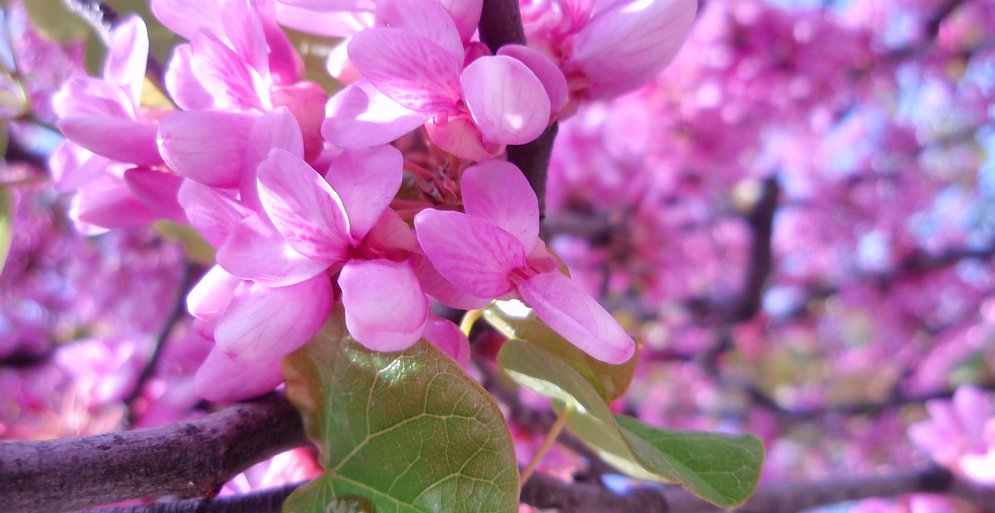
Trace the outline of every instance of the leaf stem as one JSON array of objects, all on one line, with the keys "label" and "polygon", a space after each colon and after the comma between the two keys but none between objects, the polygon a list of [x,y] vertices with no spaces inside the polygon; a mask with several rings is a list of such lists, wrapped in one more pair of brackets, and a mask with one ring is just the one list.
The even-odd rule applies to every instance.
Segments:
[{"label": "leaf stem", "polygon": [[520,476],[520,484],[524,485],[535,470],[543,457],[550,449],[556,441],[570,417],[574,411],[574,406],[571,404],[565,407],[559,414],[555,422],[551,427],[538,451],[535,454]]},{"label": "leaf stem", "polygon": [[481,317],[483,313],[483,309],[474,309],[466,312],[462,319],[459,327],[468,338],[474,325]]}]

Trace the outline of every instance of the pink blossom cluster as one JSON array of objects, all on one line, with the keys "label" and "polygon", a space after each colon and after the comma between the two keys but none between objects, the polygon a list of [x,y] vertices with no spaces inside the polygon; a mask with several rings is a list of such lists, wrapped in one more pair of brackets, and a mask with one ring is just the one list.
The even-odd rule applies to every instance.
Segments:
[{"label": "pink blossom cluster", "polygon": [[[519,298],[552,328],[597,359],[619,364],[633,356],[634,342],[607,311],[558,269],[558,261],[540,240],[538,198],[520,169],[501,158],[507,146],[530,142],[583,101],[616,96],[649,80],[669,62],[688,33],[696,6],[695,0],[614,1],[577,5],[569,20],[541,20],[544,30],[531,36],[530,45],[505,45],[494,54],[475,37],[481,1],[396,0],[326,4],[295,0],[215,0],[193,4],[184,0],[155,0],[150,6],[160,22],[190,42],[176,46],[162,80],[168,100],[150,104],[145,98],[155,84],[146,78],[149,43],[144,21],[134,16],[121,20],[110,34],[110,48],[101,77],[73,76],[52,101],[65,140],[49,161],[58,190],[75,192],[70,216],[83,234],[144,225],[160,219],[191,226],[216,252],[216,263],[192,290],[187,301],[196,332],[217,343],[195,378],[200,393],[212,400],[239,399],[268,391],[282,381],[279,358],[307,342],[324,323],[334,303],[341,302],[350,334],[374,350],[395,352],[425,337],[464,364],[469,356],[467,338],[452,323],[429,313],[432,300],[457,309],[480,308],[494,299]],[[307,15],[344,27],[358,21],[346,34],[347,72],[336,78],[352,82],[330,97],[318,84],[305,80],[302,62],[280,24],[327,34],[317,23],[301,25]],[[540,22],[541,10],[530,10],[529,20]]]}]

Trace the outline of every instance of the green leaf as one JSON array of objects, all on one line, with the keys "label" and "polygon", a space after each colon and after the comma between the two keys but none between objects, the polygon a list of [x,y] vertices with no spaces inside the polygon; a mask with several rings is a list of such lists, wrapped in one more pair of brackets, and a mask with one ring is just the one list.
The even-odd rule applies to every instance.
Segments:
[{"label": "green leaf", "polygon": [[11,195],[8,189],[4,188],[0,188],[0,271],[1,273],[6,262],[10,247],[12,236],[13,206]]},{"label": "green leaf", "polygon": [[307,434],[318,442],[326,474],[293,493],[283,506],[284,513],[324,513],[335,497],[356,496],[368,498],[377,513],[443,513],[480,512],[513,513],[518,511],[518,468],[506,422],[490,395],[444,354],[423,340],[404,352],[382,353],[368,350],[351,339],[345,330],[342,309],[338,306],[315,340],[283,359],[289,400],[301,411]]},{"label": "green leaf", "polygon": [[208,265],[214,265],[216,250],[201,237],[199,233],[191,227],[164,220],[154,222],[153,227],[157,233],[167,240],[179,242],[184,248],[185,253],[189,259],[197,263]]},{"label": "green leaf", "polygon": [[605,400],[610,401],[624,395],[632,381],[638,358],[639,346],[636,353],[628,362],[618,365],[607,364],[590,356],[576,347],[550,328],[532,312],[523,318],[510,315],[497,306],[493,305],[483,310],[483,316],[491,326],[509,338],[514,338],[524,340],[559,356],[585,378]]},{"label": "green leaf", "polygon": [[60,43],[68,43],[80,41],[87,36],[91,29],[85,20],[69,9],[64,0],[30,0],[23,3],[28,16],[35,27],[43,36]]},{"label": "green leaf", "polygon": [[724,507],[733,507],[743,503],[756,488],[763,459],[763,447],[759,440],[752,436],[664,430],[645,425],[634,418],[613,414],[605,401],[585,378],[557,355],[524,341],[512,339],[506,342],[498,356],[502,368],[518,383],[551,398],[558,410],[570,406],[574,411],[567,423],[568,428],[603,459],[623,472],[639,479],[679,483],[701,498]]}]

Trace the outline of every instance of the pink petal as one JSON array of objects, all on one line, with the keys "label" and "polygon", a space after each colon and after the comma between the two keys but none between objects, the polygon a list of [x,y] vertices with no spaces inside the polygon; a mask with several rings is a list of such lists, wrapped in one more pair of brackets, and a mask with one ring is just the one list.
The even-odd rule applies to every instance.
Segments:
[{"label": "pink petal", "polygon": [[123,89],[134,105],[138,106],[141,96],[141,90],[144,79],[149,49],[149,41],[147,29],[142,19],[132,14],[111,31],[108,53],[105,62],[103,72],[104,80]]},{"label": "pink petal", "polygon": [[419,340],[424,329],[428,313],[428,305],[417,278],[409,263],[380,259],[376,260],[352,260],[345,265],[338,279],[346,314],[346,323],[350,333],[355,339],[367,347],[377,351],[397,351],[405,349]]},{"label": "pink petal", "polygon": [[57,126],[69,140],[95,153],[116,161],[152,166],[162,163],[156,143],[156,127],[140,123],[130,119],[110,117],[86,116],[74,116],[60,121]]},{"label": "pink petal", "polygon": [[538,50],[522,45],[505,45],[498,50],[497,54],[511,57],[523,63],[541,81],[549,99],[551,111],[556,114],[565,106],[569,99],[569,90],[565,76],[558,66],[547,56]]},{"label": "pink petal", "polygon": [[479,58],[465,68],[460,78],[464,99],[485,141],[501,144],[523,144],[534,140],[545,130],[550,118],[550,103],[542,83],[524,64],[513,58],[499,55]]},{"label": "pink petal", "polygon": [[423,335],[426,339],[458,363],[465,369],[469,367],[471,352],[471,348],[467,337],[456,324],[448,320],[433,316],[430,316]]},{"label": "pink petal", "polygon": [[481,15],[483,0],[441,0],[439,2],[448,13],[455,23],[463,43],[468,43],[477,29]]},{"label": "pink petal", "polygon": [[572,53],[566,65],[579,68],[591,82],[588,96],[593,99],[614,97],[637,88],[655,76],[671,61],[686,39],[694,20],[697,6],[697,0],[621,0],[613,3],[597,13],[585,27],[576,35]]},{"label": "pink petal", "polygon": [[165,87],[170,96],[179,107],[185,110],[203,110],[210,109],[214,102],[212,95],[204,87],[194,73],[192,67],[192,48],[190,44],[181,44],[174,48],[172,57],[165,72]]},{"label": "pink petal", "polygon": [[134,168],[126,171],[124,175],[125,180],[132,193],[153,213],[163,219],[167,219],[182,224],[187,224],[187,219],[183,210],[177,200],[177,195],[183,179],[176,175],[146,168]]},{"label": "pink petal", "polygon": [[227,308],[231,301],[235,290],[242,280],[230,274],[220,266],[214,265],[208,271],[189,292],[186,299],[187,308],[191,315],[197,319],[210,323],[215,323]]},{"label": "pink petal", "polygon": [[488,222],[457,212],[428,209],[419,213],[415,218],[416,235],[426,255],[442,276],[466,292],[475,296],[489,298],[502,296],[513,288],[509,279],[511,272],[525,266],[525,254],[520,241],[511,234]]},{"label": "pink petal", "polygon": [[491,303],[492,299],[479,297],[469,294],[458,287],[441,275],[427,258],[421,256],[416,267],[419,280],[425,293],[432,297],[444,305],[454,309],[469,310],[482,308]]},{"label": "pink petal", "polygon": [[418,112],[431,113],[453,109],[460,98],[458,79],[462,60],[454,58],[452,54],[426,37],[402,29],[375,28],[354,35],[348,47],[349,58],[355,66],[376,88],[402,106]]},{"label": "pink petal", "polygon": [[367,81],[361,80],[348,86],[331,97],[326,107],[326,114],[321,131],[326,140],[338,146],[348,148],[360,148],[389,143],[394,140],[424,124],[427,117],[423,114],[405,108],[379,91]]},{"label": "pink petal", "polygon": [[437,0],[381,0],[377,2],[375,12],[377,26],[401,29],[424,36],[448,52],[458,61],[462,61],[464,52],[461,37],[453,19]]},{"label": "pink petal", "polygon": [[304,158],[309,161],[317,157],[323,149],[324,141],[321,135],[321,127],[325,118],[324,112],[328,97],[321,86],[313,82],[304,81],[287,86],[274,87],[271,92],[274,107],[286,107],[296,119],[303,137],[304,145]]},{"label": "pink petal", "polygon": [[220,15],[222,0],[151,0],[150,5],[152,12],[159,21],[172,31],[191,41],[201,29],[215,30]]},{"label": "pink petal", "polygon": [[285,286],[302,282],[322,273],[329,267],[331,261],[314,259],[302,255],[292,248],[288,241],[263,220],[256,216],[250,216],[233,228],[229,236],[219,250],[217,256],[218,263],[233,275],[267,284],[271,286]]},{"label": "pink petal", "polygon": [[243,169],[247,141],[256,117],[252,115],[232,112],[200,111],[196,112],[176,112],[165,117],[161,122],[158,133],[158,146],[165,163],[186,177],[211,186],[234,188],[238,186]]},{"label": "pink petal", "polygon": [[322,8],[329,8],[327,12],[320,10],[313,10],[291,5],[290,1],[282,0],[276,4],[276,18],[281,24],[294,29],[318,35],[341,38],[348,37],[365,29],[373,26],[373,6],[371,1],[367,11],[340,10],[336,11],[331,8],[336,2],[325,2],[319,0],[315,3],[322,3]]},{"label": "pink petal", "polygon": [[274,148],[281,148],[300,158],[304,157],[304,144],[300,128],[296,119],[285,107],[265,113],[256,120],[249,135],[244,162],[245,172],[241,176],[240,194],[244,203],[254,209],[261,209],[262,205],[260,201],[256,179],[258,166],[268,158],[270,151]]},{"label": "pink petal", "polygon": [[461,188],[465,212],[469,215],[484,219],[498,226],[519,239],[526,253],[530,253],[538,240],[539,230],[539,213],[537,196],[522,173],[514,164],[503,161],[492,160],[471,167],[464,171],[461,180]]},{"label": "pink petal", "polygon": [[78,188],[104,173],[113,163],[104,157],[96,155],[82,147],[65,139],[56,148],[49,157],[48,164],[56,190],[60,192],[68,192]]},{"label": "pink petal", "polygon": [[74,221],[106,228],[126,228],[144,226],[155,221],[159,218],[151,212],[139,201],[133,195],[122,178],[105,174],[80,187],[73,198],[70,208],[70,216]]},{"label": "pink petal", "polygon": [[260,16],[254,4],[249,0],[227,0],[222,3],[219,19],[220,27],[235,53],[243,58],[247,64],[259,73],[261,77],[268,78],[269,72],[269,63],[266,37]]},{"label": "pink petal", "polygon": [[251,67],[247,61],[229,48],[210,32],[199,32],[192,42],[191,69],[206,91],[210,93],[214,102],[213,107],[222,109],[235,108],[266,109],[270,107],[267,93],[267,86],[257,71]]},{"label": "pink petal", "polygon": [[400,188],[403,175],[403,158],[399,150],[391,146],[384,145],[370,148],[345,150],[334,160],[325,176],[328,182],[339,195],[349,220],[350,232],[354,240],[361,241],[389,206]]},{"label": "pink petal", "polygon": [[406,254],[422,253],[411,227],[392,209],[386,208],[372,228],[367,234],[363,242],[365,246],[392,256],[400,258]]},{"label": "pink petal", "polygon": [[451,116],[441,122],[435,119],[425,124],[426,131],[434,144],[444,151],[465,160],[474,161],[481,161],[491,159],[504,151],[504,145],[484,142],[479,130],[470,117],[465,115]]},{"label": "pink petal", "polygon": [[534,310],[537,316],[550,327],[573,344],[596,359],[612,364],[621,364],[631,358],[635,350],[635,343],[608,312],[575,283],[567,277],[557,272],[550,272],[536,275],[526,280],[516,281],[516,289],[523,302]]},{"label": "pink petal", "polygon": [[135,119],[134,105],[121,88],[101,80],[85,76],[74,76],[65,82],[52,98],[52,104],[53,110],[57,117],[62,118],[78,116],[110,117],[124,119]]},{"label": "pink petal", "polygon": [[256,363],[245,363],[234,360],[215,346],[194,375],[194,387],[199,396],[207,400],[217,402],[234,402],[254,398],[269,392],[275,388],[283,381],[283,377],[280,360],[276,358]]},{"label": "pink petal", "polygon": [[183,208],[190,223],[205,240],[216,248],[220,248],[228,238],[231,233],[242,220],[251,215],[250,211],[239,205],[231,195],[226,194],[220,190],[188,179],[183,182],[177,195],[178,201]]},{"label": "pink petal", "polygon": [[285,355],[304,345],[320,328],[330,312],[332,300],[331,283],[326,275],[322,274],[301,283],[284,287],[271,288],[260,284],[244,282],[238,286],[232,301],[219,322],[215,331],[215,338],[220,349],[239,362],[264,362]]},{"label": "pink petal", "polygon": [[325,179],[298,157],[282,149],[274,149],[267,160],[258,167],[258,179],[260,199],[270,219],[276,228],[298,252],[311,258],[328,261],[339,260],[350,243],[350,225],[338,194],[330,186]]}]

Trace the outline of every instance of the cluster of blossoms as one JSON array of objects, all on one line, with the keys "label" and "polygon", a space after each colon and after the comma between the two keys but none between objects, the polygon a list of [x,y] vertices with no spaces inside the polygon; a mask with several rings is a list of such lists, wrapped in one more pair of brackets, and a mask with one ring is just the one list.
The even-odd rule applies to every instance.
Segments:
[{"label": "cluster of blossoms", "polygon": [[[49,162],[58,189],[75,192],[70,216],[83,234],[143,225],[162,219],[192,227],[216,252],[216,263],[192,290],[187,301],[196,332],[217,343],[196,376],[199,391],[210,400],[231,400],[263,393],[282,381],[279,358],[306,343],[321,327],[335,302],[342,302],[350,335],[371,350],[399,351],[425,337],[464,364],[469,356],[467,339],[452,322],[431,315],[431,300],[459,309],[481,308],[494,299],[520,299],[553,329],[597,359],[618,364],[632,357],[635,344],[609,313],[559,270],[558,261],[540,240],[538,198],[520,169],[501,159],[506,146],[530,142],[583,101],[612,97],[640,86],[669,63],[688,33],[697,6],[694,0],[596,2],[539,7],[528,11],[531,46],[505,45],[494,55],[475,36],[481,1],[395,0],[338,4],[289,0],[217,0],[206,2],[155,0],[151,9],[165,26],[190,41],[175,48],[163,80],[168,102],[143,103],[149,47],[147,28],[139,17],[124,18],[113,30],[102,77],[73,76],[53,98],[63,141]],[[315,26],[339,27],[347,57],[335,52],[345,87],[329,98],[318,84],[304,80],[301,61],[279,24],[305,29]]]}]

